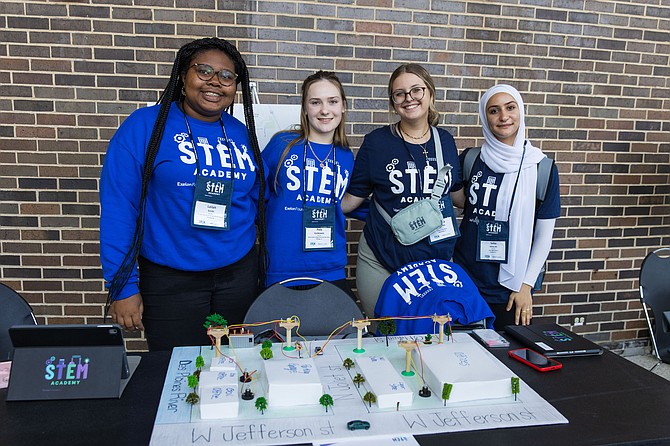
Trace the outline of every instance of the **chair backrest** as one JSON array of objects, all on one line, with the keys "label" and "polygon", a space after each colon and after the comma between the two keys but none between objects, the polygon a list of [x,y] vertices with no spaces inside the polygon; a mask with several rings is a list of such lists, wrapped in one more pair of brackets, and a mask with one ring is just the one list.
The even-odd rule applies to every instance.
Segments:
[{"label": "chair backrest", "polygon": [[[346,292],[329,282],[316,279],[306,279],[320,283],[316,286],[308,289],[295,289],[288,287],[281,283],[274,284],[261,293],[252,305],[245,316],[244,323],[249,324],[288,318],[292,316],[298,316],[300,323],[297,333],[304,336],[326,336],[331,334],[334,330],[352,319],[364,319],[363,313],[354,301]],[[256,335],[276,328],[272,324],[250,327],[251,331]],[[349,326],[339,334],[355,333],[356,329]],[[296,335],[295,328],[292,336]]]},{"label": "chair backrest", "polygon": [[655,342],[659,356],[665,362],[670,362],[670,248],[660,248],[648,254],[641,265],[639,281],[640,285],[640,296],[642,303],[649,306],[654,316],[655,327],[649,326],[650,334]]},{"label": "chair backrest", "polygon": [[36,325],[36,321],[30,306],[22,296],[11,288],[1,283],[0,284],[0,361],[10,360],[13,352],[13,346],[8,333],[8,329],[14,325],[28,325],[32,324]]}]

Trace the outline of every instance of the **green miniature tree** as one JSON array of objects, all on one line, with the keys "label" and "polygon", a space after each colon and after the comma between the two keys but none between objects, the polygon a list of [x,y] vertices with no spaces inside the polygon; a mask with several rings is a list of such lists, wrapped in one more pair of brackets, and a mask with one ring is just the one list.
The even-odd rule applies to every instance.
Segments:
[{"label": "green miniature tree", "polygon": [[359,373],[358,373],[354,376],[353,381],[353,382],[357,384],[358,388],[360,388],[361,383],[365,382],[365,378]]},{"label": "green miniature tree", "polygon": [[190,374],[187,379],[188,381],[188,386],[194,390],[186,396],[186,402],[192,405],[197,404],[199,400],[199,397],[195,390],[198,385],[199,380],[195,374]]},{"label": "green miniature tree", "polygon": [[265,340],[261,345],[262,348],[267,348],[271,349],[272,347],[272,342],[269,340]]},{"label": "green miniature tree", "polygon": [[353,359],[347,358],[343,361],[343,367],[348,370],[350,370],[354,365]]},{"label": "green miniature tree", "polygon": [[266,409],[267,410],[268,405],[267,402],[266,398],[262,397],[260,397],[256,399],[255,404],[255,408],[260,411],[263,415]]},{"label": "green miniature tree", "polygon": [[204,358],[200,355],[196,357],[195,363],[196,369],[194,372],[195,377],[199,380],[200,375],[203,367],[204,367],[205,363],[204,362]]},{"label": "green miniature tree", "polygon": [[271,349],[269,348],[262,348],[260,352],[260,356],[265,360],[271,359],[273,357],[273,353]]},{"label": "green miniature tree", "polygon": [[369,404],[369,407],[371,407],[372,403],[375,403],[376,401],[376,396],[370,391],[369,391],[365,393],[363,397],[363,400]]},{"label": "green miniature tree", "polygon": [[227,320],[217,313],[213,313],[207,317],[205,322],[203,326],[208,329],[211,327],[213,328],[226,327],[227,325]]},{"label": "green miniature tree", "polygon": [[517,377],[512,377],[511,380],[511,386],[515,401],[517,400],[517,396],[520,392],[520,379]]},{"label": "green miniature tree", "polygon": [[379,322],[378,326],[378,330],[380,334],[384,335],[386,338],[386,345],[388,348],[388,336],[395,334],[397,329],[396,325],[395,320],[391,319],[386,319]]},{"label": "green miniature tree", "polygon": [[430,334],[426,334],[424,342],[426,344],[431,344],[432,342],[432,335]]},{"label": "green miniature tree", "polygon": [[334,402],[332,396],[328,394],[324,394],[320,397],[319,402],[320,404],[325,407],[326,412],[328,412],[328,408],[329,406],[333,406]]},{"label": "green miniature tree", "polygon": [[453,388],[453,385],[449,383],[445,383],[443,387],[442,396],[442,397],[444,401],[444,405],[445,407],[447,401],[450,397],[451,392]]}]

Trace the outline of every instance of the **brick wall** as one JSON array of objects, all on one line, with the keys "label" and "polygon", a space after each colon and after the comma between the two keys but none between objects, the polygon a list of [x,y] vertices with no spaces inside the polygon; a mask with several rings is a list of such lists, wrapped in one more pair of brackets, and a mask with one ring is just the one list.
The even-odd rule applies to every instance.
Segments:
[{"label": "brick wall", "polygon": [[[105,296],[98,256],[98,180],[107,142],[124,117],[147,102],[156,100],[167,79],[176,50],[187,40],[214,35],[234,41],[248,62],[264,103],[298,103],[299,82],[316,69],[335,70],[344,82],[350,100],[349,133],[356,148],[366,132],[389,121],[384,93],[389,74],[400,62],[421,62],[434,75],[443,125],[455,135],[459,149],[481,142],[476,103],[483,90],[500,81],[516,85],[527,102],[529,137],[557,161],[561,176],[564,215],[557,224],[544,290],[538,297],[537,319],[571,325],[576,317],[586,317],[581,332],[608,346],[619,348],[648,342],[637,291],[637,270],[648,251],[670,244],[670,0],[597,1],[559,0],[459,1],[401,0],[244,1],[240,0],[122,0],[20,1],[4,0],[0,5],[0,278],[30,301],[41,323],[100,323]],[[350,222],[351,277],[355,276],[355,250],[361,224]],[[143,348],[142,339],[130,339],[129,348]]]}]

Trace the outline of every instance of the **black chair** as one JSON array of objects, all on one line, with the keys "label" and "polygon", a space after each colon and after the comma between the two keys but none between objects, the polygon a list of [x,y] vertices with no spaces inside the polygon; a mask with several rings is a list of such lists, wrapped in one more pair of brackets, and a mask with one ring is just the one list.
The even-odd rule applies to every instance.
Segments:
[{"label": "black chair", "polygon": [[[650,336],[654,352],[659,362],[670,363],[670,248],[659,248],[646,256],[640,268],[639,286],[640,298],[650,332]],[[652,324],[648,309],[652,312],[654,320]]]},{"label": "black chair", "polygon": [[[297,334],[310,337],[330,335],[335,329],[353,320],[364,319],[364,315],[351,296],[341,289],[329,282],[311,278],[297,278],[286,280],[272,285],[260,294],[248,311],[244,320],[245,325],[286,319],[296,315],[299,319],[300,325],[297,329]],[[256,337],[261,334],[272,334],[275,328],[283,336],[283,330],[273,324],[266,324],[249,327]],[[315,282],[316,286],[306,289],[295,289],[290,287],[290,283],[298,280]],[[345,335],[356,333],[357,329],[350,325],[336,334]],[[295,328],[292,336],[296,336]]]},{"label": "black chair", "polygon": [[1,283],[0,285],[0,361],[12,360],[13,350],[13,346],[9,336],[8,329],[14,325],[37,325],[31,306],[28,303],[22,296],[11,288]]}]

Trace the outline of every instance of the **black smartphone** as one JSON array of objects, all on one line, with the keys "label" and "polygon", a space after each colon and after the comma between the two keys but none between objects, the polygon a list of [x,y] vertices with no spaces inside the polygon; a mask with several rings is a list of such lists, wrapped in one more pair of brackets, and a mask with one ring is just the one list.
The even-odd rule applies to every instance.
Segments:
[{"label": "black smartphone", "polygon": [[532,368],[541,372],[545,372],[555,370],[562,368],[562,364],[555,360],[547,357],[529,348],[522,348],[518,349],[508,351],[509,356],[527,365]]}]

